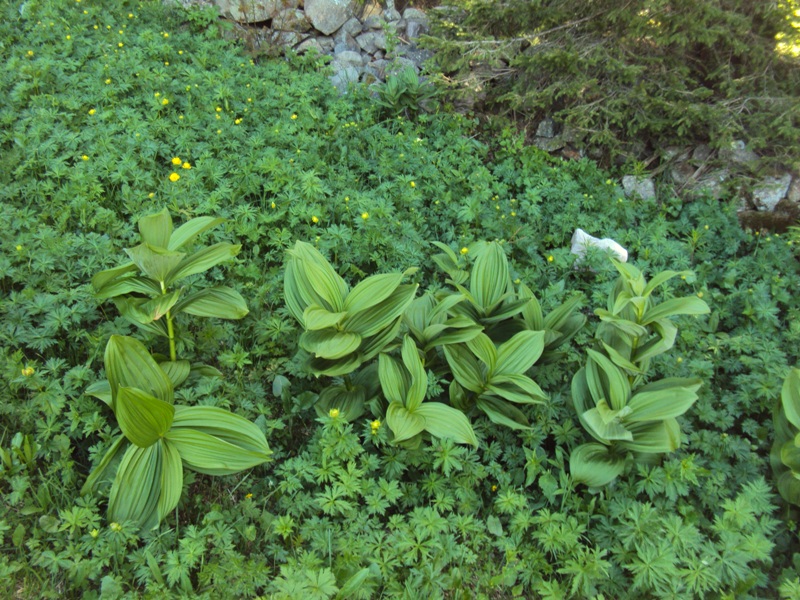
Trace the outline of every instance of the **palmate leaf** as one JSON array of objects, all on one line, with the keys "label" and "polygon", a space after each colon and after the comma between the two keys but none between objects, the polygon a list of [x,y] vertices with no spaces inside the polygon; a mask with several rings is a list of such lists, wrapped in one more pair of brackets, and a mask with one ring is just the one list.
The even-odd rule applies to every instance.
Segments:
[{"label": "palmate leaf", "polygon": [[116,411],[116,396],[120,387],[127,387],[136,388],[156,398],[169,404],[173,403],[173,387],[171,381],[155,361],[141,342],[131,337],[112,335],[106,347],[104,358],[106,373],[111,390],[112,398],[112,409]]},{"label": "palmate leaf", "polygon": [[200,290],[189,295],[174,305],[172,314],[177,314],[181,312],[197,316],[236,320],[244,318],[249,312],[246,302],[239,292],[227,286],[217,286]]},{"label": "palmate leaf", "polygon": [[625,466],[625,457],[611,454],[608,447],[598,443],[588,443],[581,445],[574,449],[570,456],[570,474],[573,480],[591,487],[601,487],[606,485],[623,473]]},{"label": "palmate leaf", "polygon": [[414,410],[413,415],[424,418],[424,429],[432,435],[439,438],[448,438],[458,443],[468,444],[477,448],[478,441],[470,423],[464,413],[450,406],[436,402],[423,403]]},{"label": "palmate leaf", "polygon": [[175,410],[172,405],[156,398],[136,388],[120,386],[118,390],[116,402],[116,414],[119,426],[126,438],[134,444],[140,447],[147,447],[153,444],[162,437],[171,427]]},{"label": "palmate leaf", "polygon": [[157,510],[160,493],[162,464],[162,447],[159,442],[144,448],[133,445],[129,446],[119,466],[109,495],[108,514],[110,520],[120,523],[131,519],[145,529],[150,529],[158,525],[158,514]]}]

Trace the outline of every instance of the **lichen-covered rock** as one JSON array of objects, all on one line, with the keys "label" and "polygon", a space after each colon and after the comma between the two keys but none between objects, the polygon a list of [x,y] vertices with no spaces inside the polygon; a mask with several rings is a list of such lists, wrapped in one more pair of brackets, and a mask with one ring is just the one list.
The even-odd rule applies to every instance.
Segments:
[{"label": "lichen-covered rock", "polygon": [[284,3],[282,0],[215,0],[215,4],[219,9],[221,15],[236,21],[243,23],[249,23],[265,21],[271,19],[281,10],[287,7],[292,8],[296,8],[297,4],[296,0]]},{"label": "lichen-covered rock", "polygon": [[625,176],[622,180],[622,184],[626,197],[637,197],[643,200],[648,201],[655,200],[656,196],[655,188],[653,180],[649,178],[634,176]]},{"label": "lichen-covered rock", "polygon": [[763,179],[754,188],[752,194],[754,204],[759,210],[766,211],[770,211],[774,210],[776,206],[786,195],[792,181],[792,175],[786,174],[781,177],[767,177]]},{"label": "lichen-covered rock", "polygon": [[272,26],[273,29],[283,31],[307,32],[312,28],[310,23],[302,10],[289,8],[280,11],[273,17]]}]

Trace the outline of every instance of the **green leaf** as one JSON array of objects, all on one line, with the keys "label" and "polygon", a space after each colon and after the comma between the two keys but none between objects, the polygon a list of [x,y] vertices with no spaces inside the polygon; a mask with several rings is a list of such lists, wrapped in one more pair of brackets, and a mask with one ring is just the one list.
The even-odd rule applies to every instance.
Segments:
[{"label": "green leaf", "polygon": [[472,270],[470,280],[470,291],[478,305],[483,311],[487,311],[501,300],[508,287],[509,280],[507,259],[502,248],[498,243],[493,242],[485,245],[475,261]]},{"label": "green leaf", "polygon": [[583,301],[581,296],[577,295],[571,297],[548,313],[544,320],[544,325],[543,329],[547,329],[559,331],[568,323],[574,314],[580,307]]},{"label": "green leaf", "polygon": [[158,364],[170,380],[174,388],[180,386],[189,376],[191,372],[191,365],[188,360],[180,360],[176,361],[163,361]]},{"label": "green leaf", "polygon": [[139,306],[139,310],[145,315],[147,320],[142,322],[144,324],[158,320],[165,316],[179,300],[182,290],[176,290],[171,293],[159,296],[147,301]]},{"label": "green leaf", "polygon": [[361,416],[365,411],[364,403],[366,399],[364,387],[359,386],[348,389],[345,385],[327,386],[320,394],[317,401],[314,406],[318,416],[323,417],[328,416],[331,409],[336,409],[340,411],[340,417],[348,422],[352,422]]},{"label": "green leaf", "polygon": [[631,391],[628,379],[619,367],[615,365],[605,355],[590,349],[586,349],[589,356],[587,363],[587,381],[596,403],[605,398],[614,410],[620,410],[626,405]]},{"label": "green leaf", "polygon": [[628,423],[627,428],[633,435],[633,441],[623,441],[617,442],[619,445],[635,452],[648,453],[659,453],[672,452],[680,446],[680,428],[674,417],[663,420],[654,422]]},{"label": "green leaf", "polygon": [[358,334],[330,329],[316,331],[306,331],[300,336],[299,343],[300,347],[319,358],[330,359],[336,359],[341,358],[357,350],[361,343],[362,339]]},{"label": "green leaf", "polygon": [[159,320],[154,322],[147,313],[140,308],[148,301],[144,298],[132,297],[121,296],[112,299],[120,314],[126,319],[140,328],[152,334],[164,337],[169,337],[165,321]]},{"label": "green leaf", "polygon": [[153,444],[165,434],[171,427],[175,410],[173,406],[135,388],[120,386],[118,390],[116,402],[116,415],[121,430],[132,443],[140,447],[147,447]]},{"label": "green leaf", "polygon": [[487,335],[480,333],[465,343],[467,347],[487,368],[487,375],[491,376],[497,363],[497,350],[494,344]]},{"label": "green leaf", "polygon": [[130,293],[137,293],[149,296],[159,295],[162,293],[159,284],[152,279],[144,277],[124,277],[112,281],[98,289],[94,296],[98,300],[103,300]]},{"label": "green leaf", "polygon": [[781,447],[781,460],[783,464],[791,470],[794,474],[800,478],[800,449],[793,439],[792,441],[785,442]]},{"label": "green leaf", "polygon": [[169,273],[179,265],[184,260],[185,254],[178,252],[171,251],[144,243],[129,249],[123,249],[141,271],[147,276],[159,282],[166,282],[168,278]]},{"label": "green leaf", "polygon": [[173,387],[171,381],[151,356],[142,343],[130,337],[112,335],[106,347],[104,359],[107,377],[110,385],[112,397],[112,409],[116,411],[116,399],[118,387],[133,387],[169,404],[173,403]]},{"label": "green leaf", "polygon": [[625,418],[627,422],[652,421],[677,417],[686,412],[698,398],[697,393],[703,382],[699,379],[668,378],[641,387],[629,400],[627,405],[631,410],[631,414]]},{"label": "green leaf", "polygon": [[190,275],[201,273],[224,261],[234,257],[239,253],[241,246],[222,242],[203,249],[185,258],[166,275],[165,283],[169,285],[181,279]]},{"label": "green leaf", "polygon": [[157,506],[157,513],[159,522],[165,518],[168,514],[176,508],[181,497],[183,484],[183,464],[179,453],[175,447],[166,440],[162,440],[162,466],[160,486],[160,493]]},{"label": "green leaf", "polygon": [[81,496],[91,492],[98,481],[100,481],[107,468],[111,465],[116,458],[127,446],[128,441],[123,434],[119,434],[115,439],[100,461],[87,478],[80,491]]},{"label": "green leaf", "polygon": [[592,408],[582,414],[582,420],[591,433],[595,438],[605,442],[609,442],[613,440],[622,440],[633,441],[633,434],[617,420],[607,422],[605,417],[598,408]]},{"label": "green leaf", "polygon": [[425,419],[417,414],[409,412],[402,403],[395,402],[391,402],[388,407],[386,413],[386,423],[395,435],[393,442],[395,443],[410,439],[425,429]]},{"label": "green leaf", "polygon": [[494,423],[518,430],[525,430],[530,429],[528,420],[524,413],[512,405],[504,401],[498,399],[485,396],[480,396],[476,402],[476,406],[489,417],[490,420]]},{"label": "green leaf", "polygon": [[168,211],[165,207],[163,210],[155,214],[149,215],[142,218],[138,221],[138,228],[143,241],[149,245],[162,248],[167,249],[173,232],[173,223]]},{"label": "green leaf", "polygon": [[634,266],[628,263],[624,263],[612,258],[612,262],[620,274],[623,280],[630,288],[633,292],[633,295],[641,296],[645,288],[645,281],[641,271]]},{"label": "green leaf", "polygon": [[413,413],[424,418],[425,423],[424,429],[437,438],[448,438],[458,443],[468,444],[477,448],[478,442],[471,425],[464,413],[450,406],[436,402],[427,402],[420,405]]},{"label": "green leaf", "polygon": [[343,584],[336,596],[336,600],[346,600],[357,597],[360,592],[364,588],[364,584],[370,576],[371,572],[369,568],[365,567],[354,574]]},{"label": "green leaf", "polygon": [[460,345],[448,345],[443,347],[445,356],[452,373],[455,379],[460,385],[468,390],[478,393],[484,392],[484,375],[478,362],[466,348]]},{"label": "green leaf", "polygon": [[499,346],[497,353],[497,364],[494,370],[495,375],[523,374],[531,368],[541,355],[544,349],[545,332],[541,331],[521,331]]},{"label": "green leaf", "polygon": [[427,375],[415,344],[410,336],[406,335],[404,338],[401,353],[404,365],[409,372],[411,377],[411,383],[404,404],[409,411],[414,412],[424,400],[427,389]]},{"label": "green leaf", "polygon": [[310,361],[309,366],[310,372],[316,376],[325,375],[335,377],[345,375],[350,373],[359,367],[364,361],[363,357],[359,354],[352,354],[340,359],[334,359],[314,358]]},{"label": "green leaf", "polygon": [[97,398],[103,401],[110,407],[112,406],[112,396],[110,384],[106,381],[100,380],[88,386],[84,392],[86,394]]},{"label": "green leaf", "polygon": [[606,446],[596,443],[588,443],[581,445],[574,449],[570,456],[570,474],[573,480],[593,488],[605,486],[624,472],[625,462],[625,457],[611,454]]},{"label": "green leaf", "polygon": [[792,368],[783,383],[781,395],[781,403],[787,419],[791,424],[800,430],[800,369]]},{"label": "green leaf", "polygon": [[357,312],[368,309],[378,304],[390,296],[402,282],[404,275],[400,273],[395,273],[391,274],[384,274],[374,275],[365,279],[356,285],[349,293],[344,303],[344,310],[348,312]]},{"label": "green leaf", "polygon": [[313,303],[322,304],[307,296],[318,296],[326,301],[331,312],[342,312],[344,305],[344,300],[348,291],[347,285],[330,264],[318,250],[308,243],[297,241],[294,248],[287,251],[290,261],[294,260],[296,265],[295,277],[302,295],[306,296],[307,304]]},{"label": "green leaf", "polygon": [[527,299],[528,301],[523,308],[522,313],[523,321],[528,329],[535,331],[545,330],[543,314],[540,303],[532,291],[524,284],[520,284],[518,295],[519,299]]},{"label": "green leaf", "polygon": [[[471,325],[473,326],[461,327],[447,330],[447,332],[440,335],[431,335],[429,331],[433,326],[426,329],[423,333],[423,339],[430,340],[422,350],[426,353],[434,347],[441,346],[466,343],[478,335],[483,332],[483,327],[478,325]],[[450,327],[446,322],[443,326]]]},{"label": "green leaf", "polygon": [[617,366],[625,371],[627,375],[643,374],[642,369],[627,359],[611,346],[601,341],[602,344],[611,361]]},{"label": "green leaf", "polygon": [[697,315],[706,314],[710,312],[708,305],[702,300],[694,295],[688,297],[676,298],[665,301],[649,309],[643,316],[641,324],[646,325],[654,321],[676,315]]},{"label": "green leaf", "polygon": [[246,302],[239,292],[227,286],[218,286],[200,290],[187,296],[175,305],[172,314],[183,312],[196,316],[237,320],[244,318],[249,312]]},{"label": "green leaf", "polygon": [[176,250],[193,240],[202,233],[224,222],[223,218],[207,216],[203,216],[192,219],[185,223],[172,233],[168,245],[168,250]]},{"label": "green leaf", "polygon": [[342,322],[341,326],[344,330],[357,333],[363,337],[369,337],[375,335],[400,317],[413,300],[418,286],[417,284],[399,285],[392,294],[380,303],[368,309],[353,313],[349,313],[347,318]]},{"label": "green leaf", "polygon": [[345,312],[330,312],[325,308],[315,304],[311,304],[304,309],[302,321],[306,330],[319,330],[337,327],[348,314]]},{"label": "green leaf", "polygon": [[207,434],[233,445],[268,457],[271,453],[265,436],[259,427],[245,418],[220,408],[207,406],[177,406],[171,431],[182,429],[191,429]]},{"label": "green leaf", "polygon": [[229,442],[219,437],[194,429],[172,427],[165,437],[169,443],[177,449],[185,465],[192,470],[205,474],[218,476],[236,473],[253,467],[268,461],[270,455],[261,451],[255,451]]},{"label": "green leaf", "polygon": [[643,296],[648,296],[658,287],[670,279],[677,276],[689,276],[692,272],[687,270],[678,272],[669,270],[667,270],[652,277],[645,287],[642,293]]},{"label": "green leaf", "polygon": [[378,367],[379,379],[383,393],[387,400],[391,403],[395,402],[405,406],[406,399],[411,383],[411,379],[406,370],[394,359],[387,354],[381,353],[379,357]]},{"label": "green leaf", "polygon": [[92,277],[92,285],[95,291],[99,291],[112,281],[125,274],[136,272],[139,268],[132,262],[111,269],[100,271]]},{"label": "green leaf", "polygon": [[528,376],[519,374],[509,374],[507,375],[496,375],[491,378],[489,382],[488,389],[500,396],[517,403],[532,404],[542,403],[548,400],[547,394]]},{"label": "green leaf", "polygon": [[108,516],[111,521],[119,523],[129,520],[136,522],[142,529],[151,529],[158,525],[157,505],[160,494],[160,486],[162,465],[161,454],[162,447],[160,443],[144,448],[133,445],[129,447],[122,459],[110,491],[108,505]]},{"label": "green leaf", "polygon": [[641,325],[624,318],[614,315],[608,311],[601,309],[597,309],[593,312],[605,323],[607,323],[622,332],[633,337],[641,337],[647,334],[647,329]]},{"label": "green leaf", "polygon": [[363,341],[360,351],[362,362],[370,360],[379,353],[389,346],[396,338],[400,329],[402,320],[399,316],[395,321],[375,335],[370,337]]},{"label": "green leaf", "polygon": [[776,486],[780,494],[786,501],[798,506],[800,506],[800,480],[790,471],[786,471],[777,478]]},{"label": "green leaf", "polygon": [[667,351],[673,347],[677,334],[677,328],[672,322],[667,319],[651,322],[650,327],[655,330],[655,334],[645,343],[640,345],[635,351],[632,359],[639,363]]}]

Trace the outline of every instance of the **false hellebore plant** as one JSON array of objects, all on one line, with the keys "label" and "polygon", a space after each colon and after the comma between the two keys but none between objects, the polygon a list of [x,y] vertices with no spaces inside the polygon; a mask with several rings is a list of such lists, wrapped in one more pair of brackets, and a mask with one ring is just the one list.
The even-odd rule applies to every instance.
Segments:
[{"label": "false hellebore plant", "polygon": [[176,347],[175,316],[181,312],[197,316],[230,319],[242,319],[249,311],[240,293],[227,286],[213,286],[185,293],[186,287],[175,287],[176,283],[191,275],[201,273],[238,254],[241,246],[223,242],[206,247],[191,254],[179,251],[201,234],[223,222],[222,218],[206,216],[192,219],[175,230],[167,208],[158,213],[144,217],[137,222],[143,243],[124,250],[132,261],[120,266],[97,273],[92,280],[96,299],[112,299],[123,317],[145,330],[169,339],[169,360],[160,363],[180,385],[191,372],[211,374],[212,369],[177,359]]},{"label": "false hellebore plant", "polygon": [[157,527],[163,518],[177,506],[182,491],[184,466],[192,470],[209,475],[229,475],[269,461],[271,453],[263,432],[254,424],[241,417],[216,407],[198,406],[194,407],[174,406],[173,388],[176,382],[150,355],[143,344],[132,338],[114,335],[107,344],[104,359],[110,392],[88,392],[106,402],[115,414],[122,433],[116,439],[84,484],[81,493],[86,494],[92,490],[118,456],[122,455],[109,495],[108,518],[114,522],[133,521],[146,530]]},{"label": "false hellebore plant", "polygon": [[787,502],[800,506],[800,369],[792,368],[785,380],[782,388],[781,401],[775,408],[773,418],[776,435],[770,458],[772,468],[776,478],[776,484],[780,494]]},{"label": "false hellebore plant", "polygon": [[705,302],[695,296],[670,299],[656,304],[651,293],[671,278],[685,273],[665,271],[646,282],[640,271],[633,266],[613,261],[621,276],[609,296],[607,310],[595,310],[601,321],[596,334],[596,350],[589,349],[587,364],[574,375],[572,382],[572,399],[582,425],[597,442],[583,444],[574,450],[570,458],[570,470],[574,480],[595,488],[606,485],[624,471],[628,457],[645,461],[659,454],[674,451],[680,445],[680,429],[676,418],[690,408],[697,398],[697,391],[702,385],[701,379],[672,377],[644,383],[652,357],[669,350],[673,345],[678,330],[668,318],[677,315],[696,315],[709,313],[709,309]]}]

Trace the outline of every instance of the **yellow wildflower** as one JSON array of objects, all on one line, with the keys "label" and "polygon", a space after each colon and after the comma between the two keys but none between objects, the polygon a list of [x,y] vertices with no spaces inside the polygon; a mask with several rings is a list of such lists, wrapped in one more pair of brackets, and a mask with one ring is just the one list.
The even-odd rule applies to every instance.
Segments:
[{"label": "yellow wildflower", "polygon": [[253,494],[251,493],[247,493],[245,496],[246,499],[251,499],[253,498]]},{"label": "yellow wildflower", "polygon": [[364,212],[361,214],[361,218],[364,220],[366,220],[369,218],[369,214],[368,212]]},{"label": "yellow wildflower", "polygon": [[89,110],[88,113],[90,116],[95,114],[96,113],[96,109],[93,108]]},{"label": "yellow wildflower", "polygon": [[99,531],[95,528],[96,529],[92,529],[90,533],[90,536],[95,539],[99,536]]},{"label": "yellow wildflower", "polygon": [[109,524],[109,528],[113,531],[118,532],[122,530],[122,526],[118,523],[117,522],[113,522]]},{"label": "yellow wildflower", "polygon": [[554,259],[553,255],[549,255],[547,258],[547,261],[552,263],[554,260]]},{"label": "yellow wildflower", "polygon": [[222,108],[218,106],[215,109],[216,112],[221,112],[222,110]]},{"label": "yellow wildflower", "polygon": [[315,224],[319,223],[319,219],[316,215],[312,216],[311,221]]},{"label": "yellow wildflower", "polygon": [[152,199],[153,197],[154,199],[155,193],[152,192],[148,194],[148,198]]},{"label": "yellow wildflower", "polygon": [[33,367],[29,366],[24,368],[21,371],[22,375],[26,377],[31,377],[34,373],[35,371]]},{"label": "yellow wildflower", "polygon": [[370,424],[371,429],[373,434],[377,433],[378,430],[381,426],[381,421],[379,420],[373,420]]},{"label": "yellow wildflower", "polygon": [[274,201],[270,203],[272,204],[270,205],[272,209],[275,209],[276,208],[276,204]]},{"label": "yellow wildflower", "polygon": [[335,419],[335,418],[339,417],[340,413],[339,409],[333,408],[334,409],[330,409],[329,414],[330,417]]},{"label": "yellow wildflower", "polygon": [[176,182],[180,179],[180,175],[174,172],[172,173],[171,173],[169,177],[170,181],[175,182]]},{"label": "yellow wildflower", "polygon": [[182,159],[178,157],[173,157],[171,160],[172,164],[175,165],[179,165],[182,163]]},{"label": "yellow wildflower", "polygon": [[298,118],[296,114],[292,114],[291,118],[292,120],[296,120]]},{"label": "yellow wildflower", "polygon": [[121,49],[124,45],[124,43],[120,42],[118,44],[119,49],[120,47]]},{"label": "yellow wildflower", "polygon": [[416,187],[416,183],[413,181],[411,181],[410,184],[411,187],[414,188]]},{"label": "yellow wildflower", "polygon": [[22,251],[23,247],[23,246],[18,244],[17,246],[16,244],[16,250],[19,251],[17,252]]},{"label": "yellow wildflower", "polygon": [[105,81],[105,85],[106,83],[107,85],[111,83],[111,79],[109,78],[108,77]]},{"label": "yellow wildflower", "polygon": [[462,255],[466,255],[468,253],[469,249],[466,247],[462,247],[460,251],[460,252]]},{"label": "yellow wildflower", "polygon": [[165,106],[169,104],[169,102],[168,98],[164,98],[161,102],[161,104]]},{"label": "yellow wildflower", "polygon": [[85,154],[81,156],[81,159],[84,161],[88,161],[89,159],[89,157]]},{"label": "yellow wildflower", "polygon": [[27,52],[27,56],[31,57],[34,56],[34,52],[32,50],[28,50]]},{"label": "yellow wildflower", "polygon": [[185,162],[183,162],[182,167],[183,169],[187,170],[191,169],[191,164],[187,161]]}]

